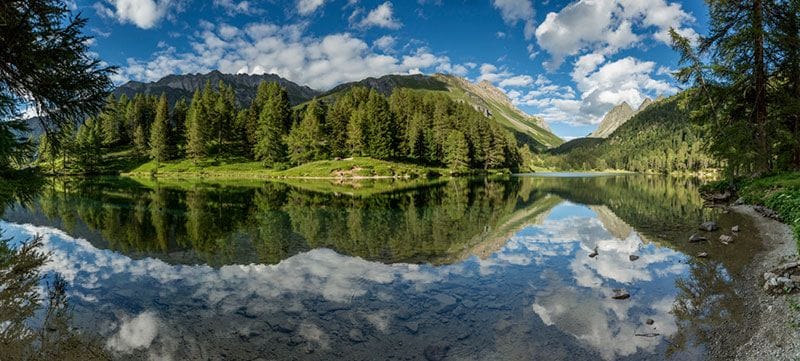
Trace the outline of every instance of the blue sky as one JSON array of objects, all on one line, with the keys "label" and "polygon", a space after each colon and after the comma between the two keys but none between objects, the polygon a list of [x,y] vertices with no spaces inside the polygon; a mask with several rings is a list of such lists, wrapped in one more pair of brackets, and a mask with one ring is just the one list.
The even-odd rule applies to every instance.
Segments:
[{"label": "blue sky", "polygon": [[115,80],[118,84],[128,80],[153,81],[169,74],[220,71],[231,73],[275,73],[296,82],[324,90],[341,83],[391,73],[452,73],[477,81],[489,81],[502,89],[525,112],[544,117],[556,134],[568,139],[589,134],[609,109],[624,100],[637,107],[644,98],[673,94],[679,89],[668,73],[676,67],[677,57],[668,46],[666,32],[672,26],[689,37],[704,32],[707,13],[701,0],[582,0],[576,1],[540,0],[286,0],[75,0],[70,6],[90,19],[86,30],[93,36],[92,49],[103,61],[122,67]]}]

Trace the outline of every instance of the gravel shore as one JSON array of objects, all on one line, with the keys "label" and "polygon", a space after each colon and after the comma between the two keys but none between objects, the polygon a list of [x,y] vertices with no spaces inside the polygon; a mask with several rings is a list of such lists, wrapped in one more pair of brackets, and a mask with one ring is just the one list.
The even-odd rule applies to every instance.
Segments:
[{"label": "gravel shore", "polygon": [[[798,295],[770,295],[761,288],[764,282],[762,275],[767,271],[785,262],[798,259],[797,245],[789,226],[761,215],[750,205],[731,206],[731,211],[751,217],[758,230],[763,243],[763,251],[756,254],[746,267],[747,280],[736,287],[738,292],[747,300],[746,309],[749,326],[737,332],[753,335],[746,342],[737,346],[734,355],[736,360],[800,360],[800,310],[791,308],[790,302],[798,302]],[[712,359],[731,359],[731,353],[712,353]]]}]

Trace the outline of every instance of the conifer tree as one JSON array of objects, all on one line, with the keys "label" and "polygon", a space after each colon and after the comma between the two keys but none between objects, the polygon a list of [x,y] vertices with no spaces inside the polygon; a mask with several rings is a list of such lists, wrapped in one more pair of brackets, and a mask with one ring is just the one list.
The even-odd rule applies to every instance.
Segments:
[{"label": "conifer tree", "polygon": [[[291,114],[290,106],[287,92],[276,83],[271,83],[266,86],[265,92],[266,96],[259,119],[256,135],[257,142],[254,148],[255,157],[269,165],[284,162],[286,155],[286,148],[283,138],[286,133],[285,124],[288,124]],[[315,139],[304,139],[305,142],[313,142]]]},{"label": "conifer tree", "polygon": [[186,120],[186,136],[187,140],[186,147],[186,156],[195,161],[205,157],[207,153],[206,134],[206,119],[204,116],[204,109],[203,98],[199,90],[194,93],[189,109]]},{"label": "conifer tree", "polygon": [[169,132],[168,115],[169,111],[166,96],[163,92],[157,106],[155,118],[150,131],[150,155],[156,162],[156,167],[158,167],[158,163],[168,160],[170,157],[169,146]]},{"label": "conifer tree", "polygon": [[315,99],[308,105],[303,118],[291,131],[286,140],[289,150],[289,156],[292,162],[296,164],[302,164],[308,162],[327,158],[329,154],[327,139],[327,135],[324,128],[324,120],[321,116],[321,110],[323,109],[318,100]]},{"label": "conifer tree", "polygon": [[451,169],[458,172],[466,171],[469,167],[470,160],[469,157],[469,147],[466,138],[462,132],[454,130],[449,133],[444,148],[445,157],[444,161],[448,166]]},{"label": "conifer tree", "polygon": [[372,90],[367,101],[364,106],[366,119],[366,131],[367,147],[366,151],[369,156],[380,159],[388,159],[394,157],[395,143],[396,127],[392,113],[390,112],[388,103],[385,98],[376,91]]}]

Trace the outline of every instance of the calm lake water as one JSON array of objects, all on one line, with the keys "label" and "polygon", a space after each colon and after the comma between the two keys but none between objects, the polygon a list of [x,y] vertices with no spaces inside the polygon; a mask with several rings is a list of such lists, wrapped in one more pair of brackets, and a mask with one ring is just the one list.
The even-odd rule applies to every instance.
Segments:
[{"label": "calm lake water", "polygon": [[[702,205],[695,180],[641,175],[555,176],[441,181],[333,183],[325,181],[254,182],[250,184],[140,183],[127,179],[49,181],[26,202],[12,204],[3,211],[0,229],[17,243],[40,233],[51,256],[43,271],[65,277],[75,331],[92,339],[118,359],[328,360],[332,359],[467,360],[530,360],[705,359],[709,329],[722,322],[736,322],[740,305],[732,286],[739,267],[734,255],[701,260],[693,257],[698,251],[727,252],[715,244],[689,244],[686,240],[700,222],[717,216]],[[625,300],[611,299],[615,288],[624,288],[632,296]]]}]

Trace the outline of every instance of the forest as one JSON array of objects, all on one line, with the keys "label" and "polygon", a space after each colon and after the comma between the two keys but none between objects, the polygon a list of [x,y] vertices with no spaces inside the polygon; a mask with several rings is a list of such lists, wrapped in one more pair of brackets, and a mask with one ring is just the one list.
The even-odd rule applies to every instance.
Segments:
[{"label": "forest", "polygon": [[129,149],[139,156],[146,156],[157,162],[167,162],[185,158],[195,160],[237,157],[243,160],[256,160],[273,169],[283,169],[318,160],[353,157],[369,157],[377,159],[446,167],[458,172],[474,169],[519,169],[522,151],[518,149],[513,135],[468,105],[454,101],[442,94],[398,88],[388,97],[366,87],[355,87],[328,102],[315,99],[294,108],[290,106],[286,90],[276,83],[261,82],[254,100],[247,106],[238,105],[233,88],[223,82],[213,85],[207,82],[203,90],[197,90],[191,100],[181,99],[171,105],[164,94],[159,97],[139,93],[132,98],[109,96],[103,109],[77,127],[65,126],[57,135],[60,147],[53,147],[49,136],[43,135],[39,140],[38,163],[52,171],[68,168],[88,173],[96,172],[104,154]]}]

